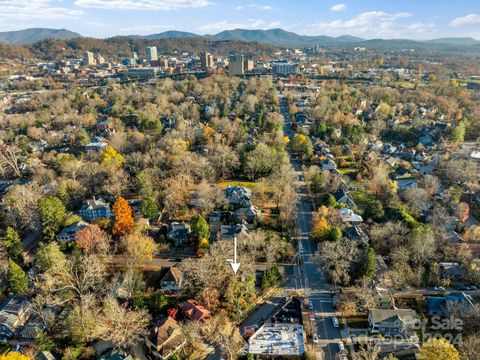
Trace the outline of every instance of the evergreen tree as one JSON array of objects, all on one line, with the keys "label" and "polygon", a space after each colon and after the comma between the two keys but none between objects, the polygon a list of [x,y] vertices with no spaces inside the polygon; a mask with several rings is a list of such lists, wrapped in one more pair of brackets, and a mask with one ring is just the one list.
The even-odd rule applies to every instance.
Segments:
[{"label": "evergreen tree", "polygon": [[148,218],[153,219],[151,218],[156,218],[159,216],[160,212],[158,205],[155,199],[151,197],[146,197],[142,202],[141,206],[142,212],[143,215]]},{"label": "evergreen tree", "polygon": [[200,214],[198,214],[193,220],[191,226],[192,234],[193,238],[197,240],[204,239],[209,239],[210,235],[210,231],[209,226],[207,222],[204,217]]},{"label": "evergreen tree", "polygon": [[264,273],[261,280],[261,285],[263,289],[271,288],[272,287],[277,286],[280,282],[282,277],[279,270],[277,265],[275,264],[264,272]]},{"label": "evergreen tree", "polygon": [[369,247],[366,254],[365,258],[362,264],[361,272],[362,276],[366,277],[369,281],[373,280],[375,273],[376,262],[375,258],[376,254],[374,249],[371,247]]},{"label": "evergreen tree", "polygon": [[38,209],[42,226],[42,231],[44,238],[48,241],[53,241],[62,224],[65,213],[65,208],[61,200],[54,196],[44,198],[40,199],[38,205]]},{"label": "evergreen tree", "polygon": [[6,233],[4,239],[4,244],[7,251],[9,257],[13,259],[18,259],[22,257],[23,249],[23,248],[19,234],[11,227],[7,227]]},{"label": "evergreen tree", "polygon": [[7,282],[7,286],[9,291],[14,293],[21,294],[26,293],[28,289],[29,285],[28,278],[27,276],[20,266],[13,261],[14,260],[8,259]]}]

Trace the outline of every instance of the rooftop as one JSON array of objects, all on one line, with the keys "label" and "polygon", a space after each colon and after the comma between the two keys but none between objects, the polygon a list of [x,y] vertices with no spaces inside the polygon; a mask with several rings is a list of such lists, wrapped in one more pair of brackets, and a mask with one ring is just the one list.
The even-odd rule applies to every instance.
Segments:
[{"label": "rooftop", "polygon": [[305,352],[303,332],[303,326],[294,324],[265,324],[257,330],[257,332],[249,339],[249,353],[254,354],[261,354],[283,356],[301,356]]}]

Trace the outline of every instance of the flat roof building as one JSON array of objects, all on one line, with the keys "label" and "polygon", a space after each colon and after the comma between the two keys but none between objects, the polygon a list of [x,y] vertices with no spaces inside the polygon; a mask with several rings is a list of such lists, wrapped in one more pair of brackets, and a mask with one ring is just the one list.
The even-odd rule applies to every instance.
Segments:
[{"label": "flat roof building", "polygon": [[266,324],[262,326],[253,334],[249,340],[248,352],[251,354],[275,356],[302,356],[305,351],[303,326],[296,324],[286,324],[280,323],[278,324]]},{"label": "flat roof building", "polygon": [[244,56],[242,55],[230,55],[229,60],[229,67],[228,65],[229,74],[233,76],[240,76],[244,75],[245,71],[244,67],[245,63]]}]

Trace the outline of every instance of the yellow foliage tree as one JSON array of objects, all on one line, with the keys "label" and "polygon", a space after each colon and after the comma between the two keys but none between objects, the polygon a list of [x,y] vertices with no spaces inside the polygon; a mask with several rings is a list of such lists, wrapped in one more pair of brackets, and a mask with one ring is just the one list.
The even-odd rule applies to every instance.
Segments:
[{"label": "yellow foliage tree", "polygon": [[212,138],[215,133],[215,129],[214,129],[208,125],[207,124],[204,128],[204,137],[206,141],[208,141]]},{"label": "yellow foliage tree", "polygon": [[115,203],[113,207],[113,212],[115,216],[115,221],[114,226],[112,231],[114,235],[119,236],[124,236],[130,234],[134,226],[134,221],[131,208],[127,201],[122,197],[118,196]]},{"label": "yellow foliage tree", "polygon": [[150,237],[139,234],[132,234],[124,239],[125,244],[125,248],[127,255],[131,258],[134,263],[141,261],[151,261],[158,249],[156,242]]},{"label": "yellow foliage tree", "polygon": [[1,355],[0,356],[0,360],[31,360],[30,358],[20,353],[16,352],[9,352],[9,353]]},{"label": "yellow foliage tree", "polygon": [[316,239],[319,240],[323,238],[327,234],[330,229],[330,227],[325,217],[321,216],[319,218],[314,221],[312,232],[312,236]]},{"label": "yellow foliage tree", "polygon": [[291,143],[290,142],[290,138],[288,136],[284,136],[283,140],[285,144]]},{"label": "yellow foliage tree", "polygon": [[104,165],[108,165],[113,164],[116,168],[120,168],[123,164],[125,160],[126,159],[111,146],[109,144],[105,149],[103,156],[102,162]]},{"label": "yellow foliage tree", "polygon": [[419,356],[419,360],[459,360],[460,358],[459,354],[456,348],[445,339],[438,339],[432,338],[425,342],[420,350]]}]

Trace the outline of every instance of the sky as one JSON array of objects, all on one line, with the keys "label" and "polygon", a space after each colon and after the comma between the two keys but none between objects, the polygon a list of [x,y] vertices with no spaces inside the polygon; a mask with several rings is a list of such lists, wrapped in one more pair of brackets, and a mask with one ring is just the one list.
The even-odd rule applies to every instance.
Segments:
[{"label": "sky", "polygon": [[117,35],[145,35],[171,30],[189,31],[199,34],[214,34],[224,30],[239,28],[250,29],[260,29],[279,28],[305,35],[327,35],[331,36],[350,35],[366,38],[404,38],[421,40],[445,37],[472,37],[480,40],[480,0],[295,0],[116,0],[0,0],[0,31],[10,31],[34,27],[65,28],[83,35],[102,38]]}]

